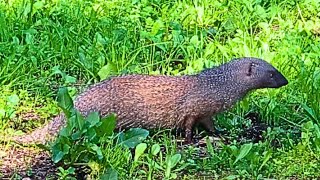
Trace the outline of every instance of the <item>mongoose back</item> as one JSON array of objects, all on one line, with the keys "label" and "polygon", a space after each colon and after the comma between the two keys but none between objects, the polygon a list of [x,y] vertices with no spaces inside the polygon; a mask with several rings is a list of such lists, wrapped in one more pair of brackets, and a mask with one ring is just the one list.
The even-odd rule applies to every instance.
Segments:
[{"label": "mongoose back", "polygon": [[[117,129],[127,129],[133,127],[140,127],[148,129],[159,128],[177,128],[184,129],[186,133],[186,142],[192,141],[192,129],[195,124],[202,124],[208,131],[213,132],[213,124],[211,117],[217,113],[229,108],[242,98],[249,92],[256,89],[267,88],[277,88],[288,84],[287,79],[276,69],[272,65],[261,59],[253,58],[238,58],[217,67],[205,70],[196,75],[174,76],[167,76],[131,75],[115,77],[101,82],[90,87],[76,98],[74,104],[76,109],[85,116],[90,112],[97,111],[102,117],[112,113],[117,114]],[[44,127],[36,130],[30,134],[25,136],[14,137],[13,140],[22,143],[45,143],[48,138],[57,135],[58,131],[65,125],[65,119],[63,114],[60,114]]]}]

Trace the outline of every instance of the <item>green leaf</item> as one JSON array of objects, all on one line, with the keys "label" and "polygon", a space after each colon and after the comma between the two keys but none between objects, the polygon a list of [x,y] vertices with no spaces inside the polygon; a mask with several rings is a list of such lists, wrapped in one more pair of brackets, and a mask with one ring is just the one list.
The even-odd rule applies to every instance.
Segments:
[{"label": "green leaf", "polygon": [[82,134],[80,131],[77,131],[71,135],[71,137],[73,141],[78,140],[79,140]]},{"label": "green leaf", "polygon": [[97,136],[95,129],[91,128],[89,128],[88,130],[87,128],[87,133],[86,134],[88,138],[89,141],[94,141],[94,140]]},{"label": "green leaf", "polygon": [[90,112],[86,119],[86,122],[90,123],[89,127],[92,127],[97,125],[100,121],[100,117],[98,112]]},{"label": "green leaf", "polygon": [[115,170],[111,168],[107,169],[105,173],[99,178],[102,180],[117,180],[118,178],[118,172]]},{"label": "green leaf", "polygon": [[212,144],[209,137],[208,138],[207,136],[206,141],[207,150],[211,156],[214,156],[215,154]]},{"label": "green leaf", "polygon": [[181,154],[177,154],[173,155],[170,159],[171,164],[170,162],[170,168],[174,168],[181,159]]},{"label": "green leaf", "polygon": [[55,163],[59,162],[65,155],[69,153],[70,147],[70,146],[66,144],[62,145],[61,143],[57,142],[57,143],[53,145],[52,150],[52,159],[54,162]]},{"label": "green leaf", "polygon": [[230,175],[225,178],[227,180],[232,180],[240,178],[239,177],[239,175]]},{"label": "green leaf", "polygon": [[69,83],[67,84],[72,83],[70,84],[76,83],[77,78],[76,80],[76,78],[72,76],[66,75],[65,78],[65,83]]},{"label": "green leaf", "polygon": [[314,124],[314,131],[316,135],[316,138],[319,139],[320,139],[320,130],[318,125],[316,124]]},{"label": "green leaf", "polygon": [[137,145],[135,149],[135,152],[134,161],[137,161],[140,156],[143,155],[147,147],[147,144],[145,143],[141,143]]},{"label": "green leaf", "polygon": [[156,155],[160,152],[160,148],[159,144],[154,144],[151,149],[151,153],[154,157]]},{"label": "green leaf", "polygon": [[75,114],[75,123],[76,121],[75,127],[79,129],[78,130],[82,131],[85,123],[84,117],[81,115],[79,111],[76,111]]},{"label": "green leaf", "polygon": [[64,88],[60,88],[58,92],[58,105],[64,112],[67,118],[69,118],[71,115],[71,109],[73,109],[73,102],[68,92],[67,88],[63,87]]},{"label": "green leaf", "polygon": [[8,106],[12,106],[10,107],[14,106],[18,105],[18,104],[20,100],[18,96],[19,95],[14,94],[12,95],[10,95],[7,100],[8,102]]},{"label": "green leaf", "polygon": [[236,159],[234,163],[233,164],[237,163],[238,161],[242,159],[249,153],[252,148],[253,144],[251,143],[247,144],[245,144],[241,146],[239,154]]},{"label": "green leaf", "polygon": [[112,115],[109,115],[101,119],[101,124],[102,125],[95,127],[96,132],[99,137],[109,136],[112,135],[113,132],[116,126],[116,118],[115,114],[110,114]]},{"label": "green leaf", "polygon": [[98,159],[101,160],[103,159],[103,155],[100,147],[95,144],[92,144],[91,147],[91,149],[95,151],[97,156],[98,156]]},{"label": "green leaf", "polygon": [[195,35],[191,37],[190,42],[193,46],[198,47],[200,42],[199,43],[198,37],[199,36]]},{"label": "green leaf", "polygon": [[146,129],[136,128],[132,128],[130,129],[124,133],[122,135],[120,138],[120,144],[121,144],[129,148],[133,148],[138,144],[145,140],[148,135],[149,135],[149,131],[145,130]]},{"label": "green leaf", "polygon": [[113,75],[117,73],[117,68],[115,64],[112,62],[110,61],[106,64],[108,65],[103,66],[99,71],[98,74],[101,80],[102,80],[106,79],[109,75]]},{"label": "green leaf", "polygon": [[264,159],[261,165],[262,166],[260,166],[258,171],[260,171],[262,168],[267,162],[271,157],[272,155],[272,151],[269,150],[268,153],[267,151],[264,157]]},{"label": "green leaf", "polygon": [[311,108],[305,104],[303,104],[301,105],[306,112],[307,115],[316,122],[317,122],[317,117],[315,111]]},{"label": "green leaf", "polygon": [[64,156],[65,155],[62,151],[58,151],[60,152],[53,154],[53,155],[52,159],[54,163],[58,163]]},{"label": "green leaf", "polygon": [[157,20],[153,25],[151,32],[151,35],[154,36],[158,33],[160,29],[164,26],[162,21],[161,20]]}]

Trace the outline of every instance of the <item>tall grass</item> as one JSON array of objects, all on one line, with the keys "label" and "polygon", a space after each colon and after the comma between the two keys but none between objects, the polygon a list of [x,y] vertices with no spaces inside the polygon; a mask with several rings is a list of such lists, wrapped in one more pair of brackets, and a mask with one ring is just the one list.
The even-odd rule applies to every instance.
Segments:
[{"label": "tall grass", "polygon": [[[217,117],[216,126],[229,132],[234,139],[244,130],[242,125],[248,122],[243,117],[250,112],[258,112],[263,122],[269,125],[266,142],[253,145],[250,158],[234,163],[240,144],[235,143],[231,146],[226,145],[220,152],[210,159],[191,163],[195,169],[211,172],[221,166],[215,173],[227,175],[235,174],[239,177],[272,177],[282,174],[277,171],[285,166],[281,162],[274,166],[269,158],[285,162],[290,162],[286,157],[298,158],[299,144],[306,139],[297,139],[293,134],[297,128],[301,133],[304,123],[313,122],[317,126],[320,122],[320,37],[319,1],[314,0],[292,1],[262,0],[228,1],[200,0],[194,1],[187,0],[177,1],[151,0],[120,0],[101,1],[71,0],[6,0],[0,2],[0,90],[10,89],[1,95],[0,112],[8,112],[8,98],[14,94],[20,95],[20,104],[15,104],[10,110],[21,112],[26,103],[43,103],[49,111],[59,86],[69,86],[75,95],[79,85],[86,86],[112,75],[132,73],[178,75],[193,74],[203,69],[217,65],[236,57],[253,56],[262,58],[272,63],[289,79],[289,85],[283,88],[274,90],[260,90],[252,94],[230,111]],[[14,127],[9,116],[0,116],[1,128]],[[274,140],[281,140],[284,153],[280,153],[271,147]],[[292,171],[288,176],[301,176],[301,171]],[[312,134],[307,142],[315,146]],[[22,94],[17,90],[26,90],[28,95]],[[320,175],[310,170],[313,176]],[[43,108],[39,114],[45,114]],[[56,113],[52,109],[49,114]],[[195,171],[191,167],[190,172]]]}]

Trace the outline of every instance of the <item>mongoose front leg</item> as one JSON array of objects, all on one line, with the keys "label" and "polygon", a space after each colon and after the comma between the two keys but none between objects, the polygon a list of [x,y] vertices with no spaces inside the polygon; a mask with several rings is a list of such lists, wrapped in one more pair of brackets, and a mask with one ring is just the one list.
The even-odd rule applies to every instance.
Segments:
[{"label": "mongoose front leg", "polygon": [[195,124],[195,118],[193,117],[188,117],[187,119],[186,117],[185,126],[185,143],[188,144],[192,143],[193,135],[193,131],[192,133],[194,122]]},{"label": "mongoose front leg", "polygon": [[199,119],[199,123],[202,125],[209,134],[209,135],[213,135],[215,131],[211,117],[209,116],[210,117],[206,117]]}]

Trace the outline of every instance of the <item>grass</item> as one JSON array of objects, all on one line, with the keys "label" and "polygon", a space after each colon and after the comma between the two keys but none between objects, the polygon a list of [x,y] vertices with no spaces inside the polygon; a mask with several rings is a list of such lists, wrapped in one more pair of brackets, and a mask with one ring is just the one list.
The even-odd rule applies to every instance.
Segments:
[{"label": "grass", "polygon": [[[217,128],[227,133],[230,143],[221,145],[221,148],[206,146],[209,153],[204,159],[193,155],[202,151],[197,147],[189,147],[183,150],[178,150],[174,137],[159,133],[146,139],[147,147],[136,162],[128,149],[124,150],[110,142],[103,146],[106,162],[103,163],[116,169],[118,178],[142,179],[147,177],[186,178],[198,179],[200,175],[208,175],[220,178],[275,178],[283,179],[292,177],[303,178],[319,178],[320,138],[319,132],[320,116],[320,15],[318,11],[320,4],[317,0],[285,1],[270,0],[222,1],[201,0],[197,1],[126,0],[96,1],[57,0],[47,1],[23,0],[7,0],[0,2],[0,94],[0,133],[18,134],[20,130],[30,132],[58,113],[58,108],[55,102],[58,88],[63,86],[68,87],[70,95],[74,96],[90,84],[100,81],[112,75],[133,73],[178,75],[193,74],[203,69],[223,63],[235,57],[252,56],[262,58],[270,62],[282,72],[290,81],[289,85],[283,88],[274,90],[260,90],[251,94],[230,111],[219,115],[214,120]],[[252,122],[244,117],[250,112],[259,113],[261,121],[269,127],[264,133],[264,140],[257,142],[247,139],[237,139],[248,129],[242,127],[253,127]],[[99,176],[108,171],[104,166],[91,162],[92,176]],[[151,149],[155,143],[165,150],[153,157]],[[71,171],[61,169],[59,177],[74,176]],[[25,115],[36,115],[38,121],[32,120],[26,121]],[[177,162],[171,169],[167,163]],[[111,152],[116,152],[112,158],[107,155]],[[183,155],[179,159],[177,153]]]}]

